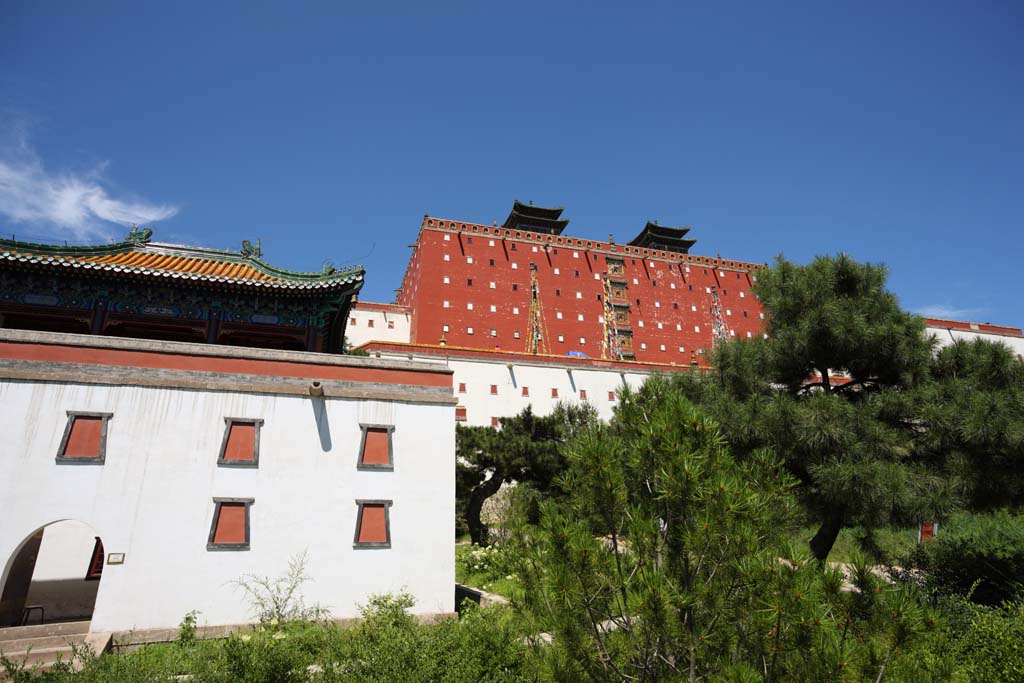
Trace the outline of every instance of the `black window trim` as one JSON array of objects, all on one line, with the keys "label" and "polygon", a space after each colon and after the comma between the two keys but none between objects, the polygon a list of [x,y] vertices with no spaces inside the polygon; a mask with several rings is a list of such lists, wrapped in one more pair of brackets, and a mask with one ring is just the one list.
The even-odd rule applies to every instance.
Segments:
[{"label": "black window trim", "polygon": [[[214,508],[207,546],[207,551],[250,551],[251,531],[250,523],[251,519],[250,509],[254,503],[254,498],[243,498],[213,497]],[[243,503],[245,507],[245,541],[241,543],[214,543],[214,538],[221,509],[223,503]]]},{"label": "black window trim", "polygon": [[[357,469],[361,471],[394,471],[394,452],[393,435],[396,427],[392,424],[360,423],[361,435],[361,440],[358,453],[357,465]],[[384,465],[380,464],[364,463],[363,459],[366,443],[368,429],[387,429],[388,447],[388,463]]]},{"label": "black window trim", "polygon": [[[356,499],[357,510],[356,523],[353,545],[353,549],[391,549],[390,517],[390,509],[393,504],[393,500],[375,499]],[[359,542],[359,538],[363,516],[363,509],[365,505],[384,505],[386,542]]]},{"label": "black window trim", "polygon": [[[260,437],[264,420],[261,418],[251,418],[225,417],[225,427],[217,461],[217,466],[239,468],[258,468],[260,452]],[[229,460],[225,459],[226,450],[231,430],[232,424],[251,424],[255,425],[254,445],[254,459],[251,461],[237,460]]]},{"label": "black window trim", "polygon": [[[113,412],[76,411],[68,410],[66,413],[68,418],[58,451],[55,460],[57,464],[80,465],[103,465],[105,460],[109,421],[113,416]],[[99,455],[94,457],[68,457],[64,455],[71,433],[74,421],[78,417],[98,417],[102,419],[99,448]]]}]

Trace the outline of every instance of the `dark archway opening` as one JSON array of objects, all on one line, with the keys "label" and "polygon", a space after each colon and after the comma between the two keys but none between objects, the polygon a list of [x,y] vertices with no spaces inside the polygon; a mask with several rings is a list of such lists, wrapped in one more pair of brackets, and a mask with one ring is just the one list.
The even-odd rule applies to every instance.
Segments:
[{"label": "dark archway opening", "polygon": [[62,520],[48,525],[33,533],[15,553],[0,598],[0,627],[56,622],[89,620],[92,616],[104,564],[104,548],[100,538],[89,525],[73,520]]}]

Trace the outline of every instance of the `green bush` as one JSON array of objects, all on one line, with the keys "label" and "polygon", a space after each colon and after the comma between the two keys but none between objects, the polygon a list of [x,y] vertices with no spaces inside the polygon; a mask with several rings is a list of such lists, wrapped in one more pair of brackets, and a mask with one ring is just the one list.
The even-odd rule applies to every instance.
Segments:
[{"label": "green bush", "polygon": [[1024,516],[1000,511],[991,514],[958,516],[942,529],[935,540],[919,548],[914,557],[915,564],[928,572],[929,582],[939,593],[952,593],[967,596],[976,603],[995,606],[1020,595],[1024,573]]}]

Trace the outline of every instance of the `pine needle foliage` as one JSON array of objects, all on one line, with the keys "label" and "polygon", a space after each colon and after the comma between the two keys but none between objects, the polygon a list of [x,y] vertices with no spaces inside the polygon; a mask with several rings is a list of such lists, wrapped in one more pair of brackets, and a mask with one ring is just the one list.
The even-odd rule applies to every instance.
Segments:
[{"label": "pine needle foliage", "polygon": [[593,425],[566,443],[567,472],[559,479],[566,496],[542,502],[539,523],[533,526],[521,515],[513,537],[524,591],[518,606],[531,630],[551,637],[535,639],[535,653],[554,681],[840,681],[885,680],[885,669],[910,651],[930,618],[910,588],[885,588],[863,562],[854,574],[852,591],[838,571],[823,568],[785,543],[785,534],[800,506],[792,490],[797,483],[770,452],[762,449],[743,459],[734,458],[717,424],[690,402],[675,382],[656,376],[635,391],[625,388],[611,425]]},{"label": "pine needle foliage", "polygon": [[798,494],[819,531],[808,542],[814,556],[825,561],[843,526],[915,525],[923,520],[943,520],[964,504],[976,509],[1024,503],[1024,364],[1003,345],[982,341],[955,344],[936,353],[934,341],[925,334],[924,320],[901,310],[895,297],[885,289],[886,268],[841,256],[817,258],[805,267],[779,257],[772,267],[760,272],[754,289],[766,312],[768,339],[730,340],[714,349],[713,372],[706,376],[688,375],[675,379],[689,397],[717,419],[738,457],[750,457],[761,448],[770,448],[784,459],[787,471],[799,481]]}]

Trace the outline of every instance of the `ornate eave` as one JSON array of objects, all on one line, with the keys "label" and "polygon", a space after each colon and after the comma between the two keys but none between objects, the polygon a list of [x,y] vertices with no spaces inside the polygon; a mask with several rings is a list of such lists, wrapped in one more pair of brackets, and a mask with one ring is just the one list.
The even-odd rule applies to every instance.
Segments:
[{"label": "ornate eave", "polygon": [[133,228],[124,241],[107,245],[69,246],[40,244],[0,239],[0,261],[30,265],[64,267],[99,274],[130,274],[184,281],[205,281],[280,291],[350,289],[354,286],[353,293],[361,287],[365,270],[360,266],[337,269],[328,266],[320,273],[291,271],[270,265],[261,259],[262,254],[258,243],[243,242],[243,249],[239,252],[151,242],[152,230]]}]

